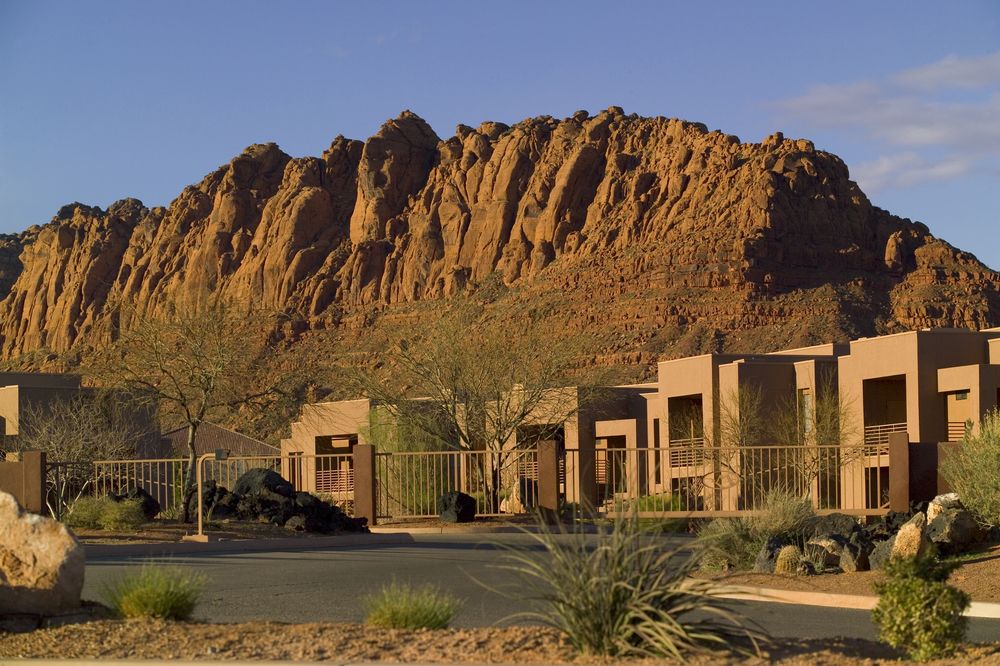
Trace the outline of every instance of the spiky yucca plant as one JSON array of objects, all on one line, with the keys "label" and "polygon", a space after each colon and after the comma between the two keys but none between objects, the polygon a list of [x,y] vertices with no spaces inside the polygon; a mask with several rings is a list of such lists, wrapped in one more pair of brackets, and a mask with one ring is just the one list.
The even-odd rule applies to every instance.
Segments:
[{"label": "spiky yucca plant", "polygon": [[726,606],[721,596],[729,590],[716,582],[691,578],[698,566],[702,547],[665,548],[661,539],[642,531],[635,514],[617,520],[595,536],[540,524],[537,533],[530,533],[543,552],[510,547],[503,567],[517,575],[529,593],[522,596],[542,604],[544,611],[523,613],[520,617],[540,622],[562,631],[578,651],[587,655],[684,659],[687,654],[715,648],[757,653],[764,635],[742,616]]}]

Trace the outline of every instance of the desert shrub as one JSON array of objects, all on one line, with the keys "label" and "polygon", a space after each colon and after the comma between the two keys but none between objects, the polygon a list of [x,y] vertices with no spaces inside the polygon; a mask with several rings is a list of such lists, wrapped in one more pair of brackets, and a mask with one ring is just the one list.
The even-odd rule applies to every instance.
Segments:
[{"label": "desert shrub", "polygon": [[704,570],[751,569],[763,543],[750,530],[747,520],[740,518],[718,518],[704,525],[698,533],[698,538],[705,551],[700,564]]},{"label": "desert shrub", "polygon": [[960,446],[948,454],[940,464],[941,473],[953,490],[957,492],[963,504],[985,528],[1000,528],[1000,411],[994,409],[984,415],[981,422],[979,435],[973,436],[968,428]]},{"label": "desert shrub", "polygon": [[99,518],[99,527],[104,530],[118,530],[135,531],[147,521],[140,502],[136,500],[125,500],[118,502],[108,500],[104,505]]},{"label": "desert shrub", "polygon": [[65,524],[72,528],[81,528],[111,530],[135,530],[142,526],[146,521],[140,501],[134,500],[125,500],[117,503],[108,496],[101,497],[79,497],[71,506],[64,520]]},{"label": "desert shrub", "polygon": [[106,506],[112,502],[108,497],[91,497],[83,496],[73,502],[63,520],[66,525],[73,528],[101,529],[100,521]]},{"label": "desert shrub", "polygon": [[105,587],[103,596],[107,604],[120,616],[126,618],[151,618],[177,620],[188,620],[196,606],[205,582],[204,576],[175,567],[163,567],[145,564],[137,572],[126,574],[116,582]]},{"label": "desert shrub", "polygon": [[815,515],[810,499],[780,490],[771,490],[765,494],[761,510],[739,518],[722,518],[714,520],[703,527],[699,533],[699,539],[709,552],[702,558],[702,566],[706,569],[749,569],[753,567],[757,555],[768,540],[775,537],[783,537],[802,546],[804,529]]},{"label": "desert shrub", "polygon": [[382,587],[378,592],[367,597],[364,601],[366,612],[366,623],[374,627],[393,629],[446,629],[460,606],[457,599],[431,585],[417,587],[402,583],[393,582]]},{"label": "desert shrub", "polygon": [[594,538],[581,531],[555,531],[543,522],[531,536],[542,552],[511,546],[503,567],[515,574],[522,584],[519,594],[543,605],[544,610],[521,615],[562,631],[577,650],[584,654],[604,657],[627,656],[682,659],[688,653],[710,648],[756,650],[761,635],[740,615],[734,612],[719,596],[727,590],[715,582],[691,577],[702,551],[698,548],[666,549],[660,540],[643,532],[635,516],[617,519]]},{"label": "desert shrub", "polygon": [[951,656],[964,639],[968,620],[963,614],[971,601],[967,594],[946,584],[947,578],[957,565],[938,562],[932,555],[921,558],[892,558],[885,565],[886,578],[875,586],[880,599],[873,613],[873,619],[879,630],[880,640],[895,648],[904,650],[914,660],[921,661]]},{"label": "desert shrub", "polygon": [[746,517],[750,533],[762,543],[772,537],[783,537],[794,540],[800,539],[804,528],[815,516],[811,501],[807,498],[781,490],[772,490],[765,494],[762,510]]}]

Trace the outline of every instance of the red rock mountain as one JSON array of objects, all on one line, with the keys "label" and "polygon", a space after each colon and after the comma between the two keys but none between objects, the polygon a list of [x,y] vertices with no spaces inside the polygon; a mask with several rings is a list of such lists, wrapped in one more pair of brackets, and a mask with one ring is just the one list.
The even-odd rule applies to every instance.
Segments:
[{"label": "red rock mountain", "polygon": [[418,116],[406,111],[365,142],[337,137],[321,157],[292,158],[273,144],[256,145],[181,192],[168,207],[147,208],[134,198],[116,202],[106,210],[74,203],[62,208],[49,224],[0,239],[0,353],[7,360],[36,352],[63,354],[102,342],[111,334],[111,303],[123,300],[150,314],[197,304],[210,295],[221,294],[294,313],[296,331],[326,327],[363,332],[375,311],[385,323],[417,302],[450,297],[499,275],[535,325],[600,334],[604,351],[598,362],[643,363],[657,357],[723,349],[748,351],[931,326],[983,327],[1000,324],[1000,276],[973,257],[931,236],[926,227],[873,207],[836,156],[777,133],[757,145],[683,120],[632,116],[613,108],[592,117],[583,111],[563,120],[540,116],[511,126],[487,121],[476,128],[461,125],[444,141]]}]

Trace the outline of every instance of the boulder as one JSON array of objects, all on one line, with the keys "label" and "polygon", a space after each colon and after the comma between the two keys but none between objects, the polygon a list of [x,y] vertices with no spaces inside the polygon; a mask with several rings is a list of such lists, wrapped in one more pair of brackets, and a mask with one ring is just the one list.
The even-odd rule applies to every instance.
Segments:
[{"label": "boulder", "polygon": [[813,563],[818,570],[827,570],[839,568],[842,553],[847,542],[847,538],[836,536],[827,535],[810,538],[807,542],[804,549],[804,556],[809,562]]},{"label": "boulder", "polygon": [[279,474],[271,470],[260,468],[256,468],[248,471],[239,477],[233,487],[233,492],[239,495],[244,496],[263,494],[276,494],[290,499],[295,495],[294,487]]},{"label": "boulder", "polygon": [[774,573],[780,575],[796,575],[803,560],[803,555],[800,549],[794,545],[785,545],[779,551],[776,557],[774,567]]},{"label": "boulder", "polygon": [[929,526],[941,512],[947,509],[959,510],[964,508],[957,493],[948,493],[937,496],[930,501],[928,505],[926,515]]},{"label": "boulder", "polygon": [[160,513],[161,509],[160,503],[146,491],[142,488],[138,487],[133,487],[124,494],[120,495],[110,494],[109,496],[113,501],[118,502],[129,500],[137,501],[141,506],[143,513],[147,520],[152,520]]},{"label": "boulder", "polygon": [[438,499],[437,506],[441,521],[456,523],[463,522],[470,522],[475,519],[476,511],[476,502],[474,498],[464,493],[456,491],[451,491],[444,494]]},{"label": "boulder", "polygon": [[72,533],[60,522],[24,511],[12,495],[0,491],[0,599],[0,614],[22,614],[51,615],[79,607],[84,577],[84,551]]},{"label": "boulder", "polygon": [[869,559],[869,553],[851,542],[844,545],[841,551],[838,566],[842,572],[851,573],[869,570],[870,566]]},{"label": "boulder", "polygon": [[[205,516],[212,515],[213,518],[222,518],[212,509],[218,504],[230,493],[225,487],[218,485],[214,479],[203,480],[202,487],[202,506]],[[197,517],[197,492],[189,498],[188,512],[190,516]]]},{"label": "boulder", "polygon": [[895,538],[894,536],[886,540],[878,542],[869,556],[870,570],[878,570],[882,568],[891,555]]},{"label": "boulder", "polygon": [[926,516],[922,513],[916,513],[910,520],[901,527],[894,538],[890,556],[894,558],[918,558],[925,554],[931,546],[926,533]]},{"label": "boulder", "polygon": [[787,538],[780,536],[776,536],[768,539],[762,547],[756,558],[753,571],[760,573],[774,573],[777,558],[781,550],[790,544]]},{"label": "boulder", "polygon": [[913,514],[909,512],[904,512],[888,511],[884,518],[883,522],[888,531],[889,534],[894,534],[906,523],[913,517]]},{"label": "boulder", "polygon": [[238,511],[238,504],[240,497],[234,493],[227,492],[224,487],[220,489],[224,492],[222,493],[216,493],[214,502],[211,503],[207,512],[207,516],[213,520],[225,520],[237,517]]},{"label": "boulder", "polygon": [[833,513],[821,516],[817,516],[808,523],[804,530],[804,535],[806,539],[823,536],[842,536],[846,540],[853,534],[861,530],[861,526],[856,518],[842,513]]},{"label": "boulder", "polygon": [[937,511],[936,517],[927,525],[927,537],[937,546],[940,553],[947,555],[952,555],[964,552],[972,545],[979,541],[982,537],[979,525],[970,512],[961,508],[942,508]]},{"label": "boulder", "polygon": [[275,494],[262,494],[242,495],[237,504],[237,516],[244,520],[262,522],[270,522],[278,525],[282,525],[295,514],[295,508],[294,501],[290,498]]}]

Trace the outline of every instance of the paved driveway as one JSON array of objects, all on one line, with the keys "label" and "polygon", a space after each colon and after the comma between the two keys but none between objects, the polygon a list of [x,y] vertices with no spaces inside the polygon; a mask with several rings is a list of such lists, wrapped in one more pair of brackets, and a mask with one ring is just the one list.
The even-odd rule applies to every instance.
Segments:
[{"label": "paved driveway", "polygon": [[[217,622],[260,620],[291,622],[341,621],[360,622],[363,618],[362,598],[370,591],[393,579],[418,583],[433,582],[462,599],[464,604],[454,626],[480,626],[517,621],[511,616],[532,608],[521,598],[510,574],[499,569],[505,552],[489,539],[529,546],[531,539],[522,535],[488,536],[426,535],[407,545],[235,554],[212,554],[157,559],[200,571],[209,578],[206,591],[195,618]],[[869,612],[771,603],[731,602],[775,636],[814,638],[841,636],[875,638]],[[104,559],[88,561],[84,597],[98,599],[101,586],[143,561],[138,559]],[[973,619],[969,639],[982,641],[1000,638],[1000,620]]]}]

